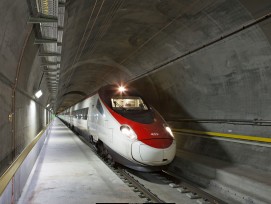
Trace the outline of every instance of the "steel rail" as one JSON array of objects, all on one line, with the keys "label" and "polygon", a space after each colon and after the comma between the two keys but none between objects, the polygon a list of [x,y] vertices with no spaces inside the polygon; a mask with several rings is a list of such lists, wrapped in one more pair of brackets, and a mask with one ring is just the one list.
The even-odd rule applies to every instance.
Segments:
[{"label": "steel rail", "polygon": [[165,203],[165,201],[164,201],[159,198],[149,190],[141,184],[135,179],[127,173],[126,172],[124,168],[118,167],[118,171],[130,182],[133,186],[134,187],[144,194],[147,198],[147,199],[152,201],[156,203]]},{"label": "steel rail", "polygon": [[[193,182],[190,181],[184,178],[174,174],[175,173],[165,170],[163,170],[159,172],[149,172],[151,173],[144,172],[144,174],[148,176],[145,178],[151,178],[154,176],[158,176],[158,177],[163,183],[167,183],[169,185],[168,187],[174,188],[181,192],[181,193],[186,194],[187,197],[191,199],[198,200],[198,203],[205,203],[222,204],[226,204],[226,202],[217,197],[214,196],[204,190],[199,186]],[[128,172],[133,175],[140,178],[140,176],[141,172],[139,172],[129,169]]]},{"label": "steel rail", "polygon": [[228,203],[210,194],[203,190],[195,184],[192,182],[182,177],[176,175],[171,172],[163,170],[162,172],[168,177],[173,178],[176,182],[177,180],[178,184],[186,188],[192,192],[195,193],[204,199],[209,201],[210,203],[219,204],[226,204]]}]

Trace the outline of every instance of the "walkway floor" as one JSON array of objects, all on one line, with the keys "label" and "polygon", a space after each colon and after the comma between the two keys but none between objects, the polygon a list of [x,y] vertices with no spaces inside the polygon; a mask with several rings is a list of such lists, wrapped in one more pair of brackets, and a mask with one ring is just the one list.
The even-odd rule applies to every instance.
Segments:
[{"label": "walkway floor", "polygon": [[85,144],[58,119],[55,119],[52,125],[52,130],[46,141],[34,168],[33,169],[25,187],[22,195],[18,203],[21,204],[29,203],[36,204],[56,204],[63,203],[67,204],[74,203],[101,203],[108,202],[112,203],[135,202],[144,202],[129,188],[91,151],[89,147]]}]

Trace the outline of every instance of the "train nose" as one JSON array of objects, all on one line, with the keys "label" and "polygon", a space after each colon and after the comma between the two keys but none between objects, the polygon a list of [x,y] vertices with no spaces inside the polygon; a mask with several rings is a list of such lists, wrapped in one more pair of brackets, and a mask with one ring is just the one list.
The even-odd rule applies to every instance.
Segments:
[{"label": "train nose", "polygon": [[176,143],[174,140],[172,143],[169,147],[165,148],[155,148],[147,145],[140,141],[137,141],[132,144],[132,158],[138,162],[145,164],[157,166],[155,165],[165,165],[170,163],[173,159],[175,155],[176,151]]}]

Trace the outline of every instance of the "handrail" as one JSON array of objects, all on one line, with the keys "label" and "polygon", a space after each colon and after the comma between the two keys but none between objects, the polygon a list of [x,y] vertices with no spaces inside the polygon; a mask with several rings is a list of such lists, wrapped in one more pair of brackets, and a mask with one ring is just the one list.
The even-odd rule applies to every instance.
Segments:
[{"label": "handrail", "polygon": [[51,123],[48,123],[45,128],[43,128],[33,140],[21,153],[13,162],[11,165],[4,173],[0,178],[0,196],[1,196],[7,186],[25,159],[36,144],[39,140],[45,131]]},{"label": "handrail", "polygon": [[179,122],[185,122],[202,123],[212,123],[221,124],[223,123],[237,125],[244,125],[261,126],[271,126],[271,120],[254,119],[250,120],[242,119],[195,119],[183,118],[179,118],[181,119],[168,120],[166,121],[170,123]]},{"label": "handrail", "polygon": [[247,135],[233,134],[226,133],[214,132],[199,131],[195,130],[185,129],[174,129],[173,127],[172,131],[178,133],[186,133],[200,135],[204,135],[216,137],[221,137],[235,139],[244,140],[260,142],[271,143],[271,138],[264,137],[252,136]]}]

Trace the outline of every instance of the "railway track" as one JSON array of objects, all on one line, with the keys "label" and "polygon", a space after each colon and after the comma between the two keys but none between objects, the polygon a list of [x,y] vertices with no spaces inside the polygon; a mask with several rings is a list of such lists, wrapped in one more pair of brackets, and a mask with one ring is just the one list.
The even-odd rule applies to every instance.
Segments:
[{"label": "railway track", "polygon": [[[193,183],[172,173],[168,171],[164,171],[152,173],[144,173],[135,171],[114,163],[107,158],[104,154],[98,153],[97,148],[84,137],[79,134],[75,132],[82,141],[91,148],[94,153],[110,168],[118,175],[120,179],[130,187],[140,197],[144,200],[144,203],[184,203],[212,204],[227,204],[224,201],[204,191]],[[179,202],[179,200],[170,201],[161,198],[161,196],[157,195],[158,193],[153,190],[152,191],[152,187],[142,183],[142,179],[139,179],[140,174],[144,174],[144,176],[147,180],[151,180],[160,179],[161,183],[164,188],[166,183],[168,190],[175,189],[177,196],[187,197],[188,202]]]},{"label": "railway track", "polygon": [[[170,190],[174,189],[175,190],[175,194],[174,198],[166,199],[163,198],[163,200],[176,203],[184,203],[213,204],[226,204],[226,202],[206,192],[200,188],[200,187],[193,183],[172,173],[173,172],[166,171],[164,170],[160,172],[146,173],[139,172],[132,170],[126,170],[131,174],[136,177],[140,177],[140,175],[145,175],[143,179],[148,180],[152,180],[152,182],[155,180],[160,180],[160,185],[162,189],[163,187],[165,192],[166,191],[170,194]],[[160,195],[158,191],[155,192],[155,188],[149,187],[152,191],[152,192]],[[182,202],[178,202],[179,200],[177,199],[181,198],[182,197]],[[183,198],[186,197],[186,200],[184,199]],[[176,195],[177,193],[177,197],[176,199]]]},{"label": "railway track", "polygon": [[165,171],[163,169],[162,174],[163,174],[170,179],[174,181],[174,183],[170,183],[169,186],[173,188],[177,188],[178,191],[182,193],[188,193],[186,194],[189,198],[193,199],[197,199],[197,202],[200,203],[205,204],[209,203],[216,204],[227,204],[226,202],[210,194],[203,190],[199,187],[193,183],[184,178],[178,176],[172,173],[173,172]]},{"label": "railway track", "polygon": [[122,179],[123,179],[129,183],[128,186],[134,188],[133,191],[135,192],[139,192],[140,194],[139,196],[142,198],[146,198],[147,202],[153,203],[151,202],[158,203],[167,203],[161,199],[156,195],[153,193],[147,188],[143,185],[136,179],[127,172],[126,169],[119,167],[118,166],[118,170],[123,177]]}]

